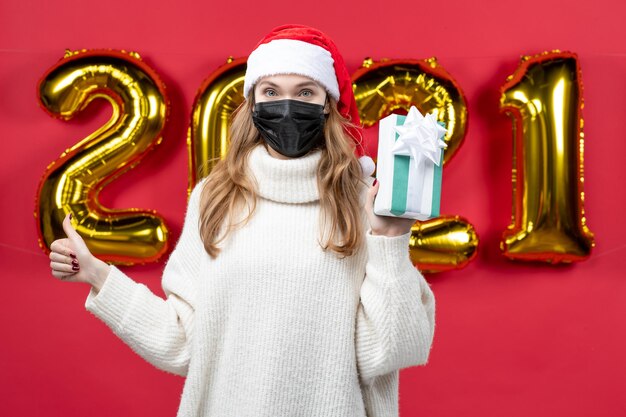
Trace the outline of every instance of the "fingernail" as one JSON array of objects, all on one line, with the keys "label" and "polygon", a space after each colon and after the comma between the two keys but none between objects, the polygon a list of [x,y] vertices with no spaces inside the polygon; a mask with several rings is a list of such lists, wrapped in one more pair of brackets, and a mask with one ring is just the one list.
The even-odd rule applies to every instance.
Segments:
[{"label": "fingernail", "polygon": [[77,260],[75,259],[72,260],[72,265],[77,266],[79,266],[79,264]]},{"label": "fingernail", "polygon": [[69,215],[70,221],[72,218],[72,213],[70,213]]},{"label": "fingernail", "polygon": [[373,183],[373,185],[374,187],[377,183],[377,179],[375,179]]},{"label": "fingernail", "polygon": [[76,257],[76,255],[72,253],[69,254],[70,257],[75,259]]},{"label": "fingernail", "polygon": [[72,270],[75,271],[79,271],[80,267],[75,265],[73,267],[72,265]]}]

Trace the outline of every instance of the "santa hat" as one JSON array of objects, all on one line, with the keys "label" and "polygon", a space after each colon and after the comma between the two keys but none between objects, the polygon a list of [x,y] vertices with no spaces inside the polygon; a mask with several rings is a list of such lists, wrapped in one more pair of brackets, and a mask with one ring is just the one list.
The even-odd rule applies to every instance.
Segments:
[{"label": "santa hat", "polygon": [[[259,42],[247,59],[247,68],[245,76],[243,95],[247,98],[254,84],[262,77],[279,74],[296,74],[308,77],[316,81],[326,89],[329,95],[337,101],[338,112],[357,126],[361,125],[352,88],[351,79],[342,57],[333,41],[322,32],[316,29],[302,25],[284,25],[275,28]],[[361,163],[364,173],[369,176],[374,170],[374,165],[372,159],[365,155],[359,127],[346,129],[347,133],[355,142],[355,153]]]}]

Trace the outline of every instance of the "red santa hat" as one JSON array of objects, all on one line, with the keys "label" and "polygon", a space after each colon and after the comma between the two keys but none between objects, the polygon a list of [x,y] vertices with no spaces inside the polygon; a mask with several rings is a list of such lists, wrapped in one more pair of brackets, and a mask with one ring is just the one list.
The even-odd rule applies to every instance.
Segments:
[{"label": "red santa hat", "polygon": [[258,80],[266,76],[281,74],[296,74],[306,76],[316,81],[324,87],[329,95],[337,101],[337,109],[340,114],[358,127],[346,129],[348,134],[355,142],[355,154],[359,159],[366,175],[370,175],[374,170],[374,165],[372,159],[365,155],[360,128],[360,120],[353,92],[351,79],[342,57],[333,41],[321,31],[304,25],[283,25],[275,28],[259,42],[247,59],[247,68],[244,81],[244,97],[248,98],[251,89]]}]

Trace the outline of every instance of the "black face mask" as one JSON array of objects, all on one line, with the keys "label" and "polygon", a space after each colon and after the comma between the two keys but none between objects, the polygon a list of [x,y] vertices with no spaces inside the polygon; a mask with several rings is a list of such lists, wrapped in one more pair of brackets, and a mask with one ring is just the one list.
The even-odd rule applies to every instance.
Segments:
[{"label": "black face mask", "polygon": [[315,147],[324,144],[324,126],[326,118],[323,105],[309,103],[297,100],[286,99],[273,101],[256,103],[252,115],[254,124],[270,147],[281,154],[288,157],[300,157]]}]

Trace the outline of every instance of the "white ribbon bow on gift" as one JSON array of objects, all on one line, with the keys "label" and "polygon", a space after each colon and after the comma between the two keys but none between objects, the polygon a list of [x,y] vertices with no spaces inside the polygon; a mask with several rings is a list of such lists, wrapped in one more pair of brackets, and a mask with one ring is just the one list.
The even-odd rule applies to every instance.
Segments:
[{"label": "white ribbon bow on gift", "polygon": [[393,155],[408,155],[413,157],[418,167],[425,156],[438,166],[440,165],[441,155],[441,149],[448,146],[442,139],[447,131],[445,128],[438,124],[435,115],[431,113],[423,116],[415,106],[411,106],[403,126],[395,126],[394,128],[399,135],[392,149]]}]

